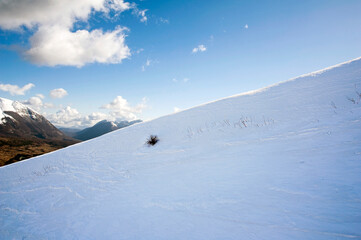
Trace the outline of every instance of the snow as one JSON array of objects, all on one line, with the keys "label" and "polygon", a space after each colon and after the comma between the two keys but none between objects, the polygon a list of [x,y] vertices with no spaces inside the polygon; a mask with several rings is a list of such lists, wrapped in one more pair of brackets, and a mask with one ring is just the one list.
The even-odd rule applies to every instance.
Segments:
[{"label": "snow", "polygon": [[0,124],[6,123],[6,121],[5,117],[9,117],[13,119],[11,116],[4,113],[6,111],[15,112],[19,114],[21,116],[28,116],[34,119],[36,118],[36,112],[17,101],[13,101],[5,98],[1,98],[0,96]]},{"label": "snow", "polygon": [[113,122],[111,122],[112,127],[118,127],[116,126],[118,125]]},{"label": "snow", "polygon": [[[227,98],[146,122],[140,123],[64,149],[0,168],[0,239],[318,239],[361,239],[361,58],[256,91]],[[152,134],[158,135],[160,141],[153,147],[146,146],[145,141]]]}]

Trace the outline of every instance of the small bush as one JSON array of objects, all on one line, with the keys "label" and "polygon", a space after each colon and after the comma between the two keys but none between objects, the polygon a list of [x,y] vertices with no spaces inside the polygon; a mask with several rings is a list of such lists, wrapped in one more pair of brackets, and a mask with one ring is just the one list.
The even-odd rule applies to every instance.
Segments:
[{"label": "small bush", "polygon": [[159,140],[157,136],[156,135],[152,135],[147,139],[146,144],[149,146],[154,146]]}]

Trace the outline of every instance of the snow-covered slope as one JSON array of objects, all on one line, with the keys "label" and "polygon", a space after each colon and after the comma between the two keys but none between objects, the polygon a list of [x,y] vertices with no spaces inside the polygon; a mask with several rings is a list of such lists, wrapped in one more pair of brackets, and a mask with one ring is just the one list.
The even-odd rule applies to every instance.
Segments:
[{"label": "snow-covered slope", "polygon": [[[22,162],[0,168],[0,239],[267,239],[361,239],[361,58],[356,60],[259,90],[220,100],[148,122],[137,124],[61,150]],[[160,140],[155,146],[149,147],[144,144],[150,134],[156,134]]]}]

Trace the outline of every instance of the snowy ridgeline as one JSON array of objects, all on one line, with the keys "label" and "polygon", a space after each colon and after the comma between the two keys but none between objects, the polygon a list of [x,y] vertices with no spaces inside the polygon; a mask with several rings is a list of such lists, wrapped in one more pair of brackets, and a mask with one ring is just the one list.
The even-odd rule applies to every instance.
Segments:
[{"label": "snowy ridgeline", "polygon": [[[134,125],[52,153],[0,168],[0,239],[318,239],[361,239],[361,59],[356,60],[259,90],[220,100],[151,121]],[[153,133],[161,139],[155,146],[147,147],[145,141]]]},{"label": "snowy ridgeline", "polygon": [[14,112],[24,117],[33,118],[33,119],[37,118],[36,114],[38,114],[38,113],[31,109],[27,107],[21,103],[17,101],[12,101],[8,99],[2,98],[0,96],[0,124],[3,124],[7,122],[6,118],[9,118],[16,121],[13,117],[5,113],[5,112],[9,111],[10,112]]}]

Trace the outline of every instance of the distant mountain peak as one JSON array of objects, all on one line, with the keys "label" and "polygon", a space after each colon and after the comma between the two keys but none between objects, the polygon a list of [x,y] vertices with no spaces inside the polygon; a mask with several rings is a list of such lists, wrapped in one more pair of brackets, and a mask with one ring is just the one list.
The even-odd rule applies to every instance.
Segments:
[{"label": "distant mountain peak", "polygon": [[72,138],[73,137],[79,140],[88,140],[92,138],[94,138],[118,129],[126,127],[132,125],[136,123],[142,122],[142,120],[126,121],[127,120],[117,122],[117,121],[102,120],[94,125],[94,126],[84,129],[75,134],[72,134]]},{"label": "distant mountain peak", "polygon": [[0,98],[0,135],[8,137],[34,137],[44,139],[60,139],[66,136],[54,126],[43,116],[32,109],[17,101],[13,101],[5,98]]},{"label": "distant mountain peak", "polygon": [[6,112],[14,112],[18,114],[23,117],[28,117],[32,119],[36,119],[40,114],[34,110],[17,101],[9,100],[11,99],[1,98],[0,96],[0,124],[4,123],[6,122],[6,118],[12,118],[9,114],[4,113]]}]

